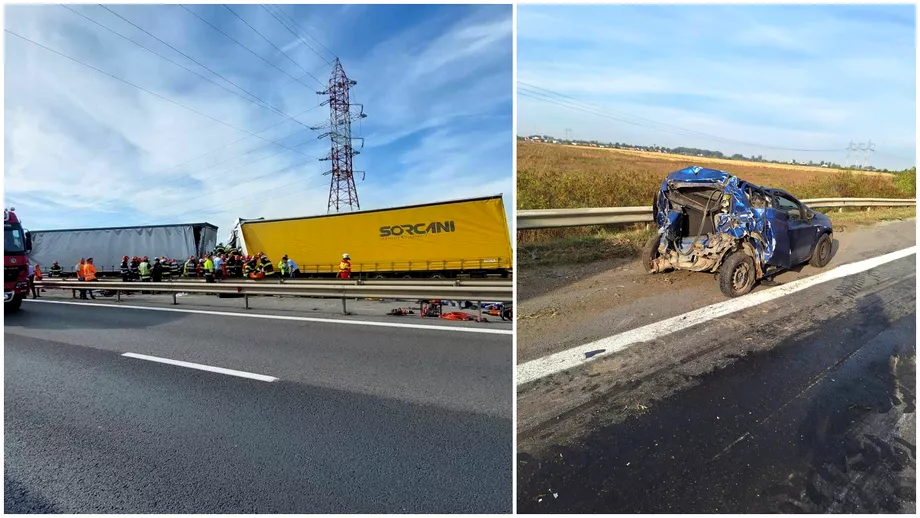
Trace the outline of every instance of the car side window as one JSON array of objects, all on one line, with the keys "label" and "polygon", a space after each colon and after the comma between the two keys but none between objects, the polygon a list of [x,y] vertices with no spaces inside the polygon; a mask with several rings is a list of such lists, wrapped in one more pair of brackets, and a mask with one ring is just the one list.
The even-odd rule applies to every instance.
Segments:
[{"label": "car side window", "polygon": [[799,205],[789,198],[778,194],[774,199],[778,210],[785,212],[789,215],[790,219],[801,219],[801,215]]}]

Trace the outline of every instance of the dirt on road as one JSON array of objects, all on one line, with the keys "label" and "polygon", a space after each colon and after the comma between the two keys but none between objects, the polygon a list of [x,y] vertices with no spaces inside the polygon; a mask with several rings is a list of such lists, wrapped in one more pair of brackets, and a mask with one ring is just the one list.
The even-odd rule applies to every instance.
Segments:
[{"label": "dirt on road", "polygon": [[[684,313],[725,299],[720,291],[714,274],[680,271],[651,275],[645,273],[639,261],[634,259],[612,259],[583,265],[543,267],[524,269],[518,272],[518,318],[517,333],[518,364],[574,346]],[[849,228],[835,233],[834,255],[827,269],[902,249],[916,244],[916,219],[886,222],[869,227]],[[776,282],[784,283],[815,274],[823,270],[806,265],[776,276]],[[767,288],[759,285],[754,291]]]}]

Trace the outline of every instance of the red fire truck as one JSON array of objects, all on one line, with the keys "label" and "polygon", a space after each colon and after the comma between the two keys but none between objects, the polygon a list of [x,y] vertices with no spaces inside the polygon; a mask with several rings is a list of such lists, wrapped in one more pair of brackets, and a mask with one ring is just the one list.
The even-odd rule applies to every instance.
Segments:
[{"label": "red fire truck", "polygon": [[24,230],[21,223],[14,212],[14,208],[4,210],[4,312],[17,311],[20,307],[23,299],[27,296],[29,289],[28,273],[29,257],[32,248],[31,237],[26,229]]}]

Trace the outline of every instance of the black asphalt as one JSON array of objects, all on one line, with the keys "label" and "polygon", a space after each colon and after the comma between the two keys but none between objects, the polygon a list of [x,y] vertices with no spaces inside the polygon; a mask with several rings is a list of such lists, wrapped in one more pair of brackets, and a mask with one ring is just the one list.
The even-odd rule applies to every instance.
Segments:
[{"label": "black asphalt", "polygon": [[[27,303],[22,313],[6,317],[5,333],[5,512],[233,513],[510,512],[512,499],[511,339],[503,336],[217,317]],[[269,383],[123,357],[122,352],[134,352],[275,376],[281,380]]]},{"label": "black asphalt", "polygon": [[[518,456],[518,513],[727,513],[825,512],[832,508],[846,512],[902,512],[913,507],[915,480],[911,474],[901,481],[899,473],[914,472],[916,448],[912,432],[908,441],[891,433],[901,415],[915,423],[916,292],[914,270],[914,256],[882,268],[903,273],[903,280],[879,291],[864,290],[866,275],[845,279],[836,287],[837,296],[857,299],[856,305],[821,323],[819,329],[785,329],[782,322],[758,329],[759,333],[787,334],[780,346],[746,356],[725,367],[700,376],[694,386],[663,400],[648,402],[649,408],[618,421],[600,423],[573,439],[551,445],[536,454],[522,453]],[[783,302],[792,306],[814,304],[832,285],[812,293],[808,291]],[[585,411],[601,417],[608,413],[601,399]],[[733,318],[740,327],[758,317],[756,310]],[[908,313],[891,318],[891,307],[913,307]],[[858,495],[845,495],[848,488]]]}]

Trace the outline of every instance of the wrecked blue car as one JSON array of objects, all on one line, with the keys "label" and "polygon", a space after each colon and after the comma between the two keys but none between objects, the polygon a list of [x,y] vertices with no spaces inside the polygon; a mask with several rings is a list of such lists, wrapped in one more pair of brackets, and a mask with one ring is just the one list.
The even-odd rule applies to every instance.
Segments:
[{"label": "wrecked blue car", "polygon": [[751,291],[756,282],[806,262],[816,267],[823,267],[831,260],[833,229],[828,217],[811,209],[786,192],[753,185],[725,172],[695,166],[671,173],[663,182],[654,200],[654,216],[659,233],[648,242],[643,252],[643,261],[648,273],[682,270],[717,272],[721,290],[728,297],[741,296]]}]

